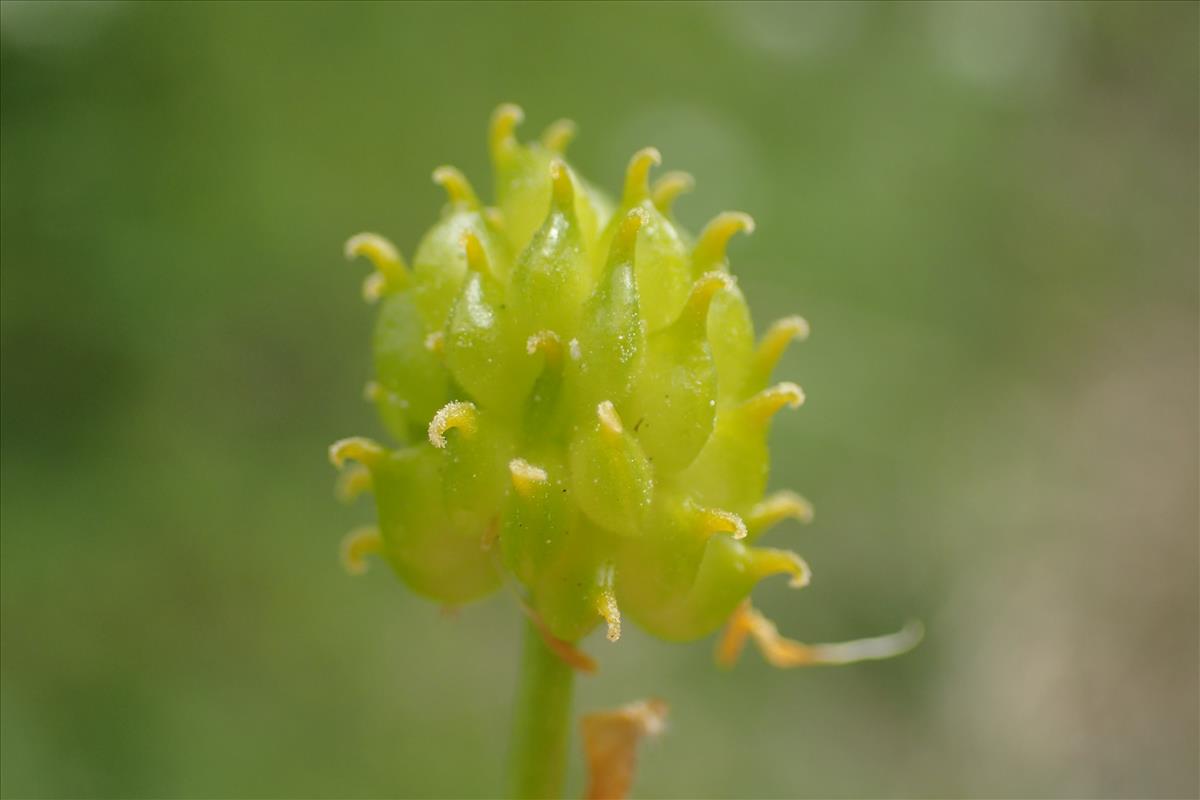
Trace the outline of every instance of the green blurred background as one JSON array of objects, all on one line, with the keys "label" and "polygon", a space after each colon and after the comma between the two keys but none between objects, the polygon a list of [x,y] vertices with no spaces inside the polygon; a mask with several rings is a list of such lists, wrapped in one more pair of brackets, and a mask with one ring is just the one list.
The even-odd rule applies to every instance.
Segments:
[{"label": "green blurred background", "polygon": [[778,673],[751,653],[729,674],[711,665],[712,641],[668,646],[630,629],[618,645],[588,640],[602,671],[580,682],[580,711],[658,694],[672,705],[669,733],[643,750],[640,797],[947,796],[1195,797],[1197,793],[1197,522],[1198,4],[659,5],[55,4],[2,3],[2,656],[0,793],[6,796],[494,797],[502,782],[520,621],[507,593],[448,618],[379,569],[350,580],[336,562],[338,538],[371,512],[335,504],[325,447],[337,437],[380,430],[361,398],[372,315],[358,299],[363,268],[342,263],[343,239],[364,228],[389,234],[407,254],[443,203],[430,170],[454,162],[486,189],[485,120],[501,100],[524,105],[527,137],[560,115],[582,126],[571,157],[592,179],[615,190],[629,154],[650,143],[699,180],[678,210],[693,229],[724,208],[752,212],[759,233],[732,243],[733,266],[761,324],[797,311],[813,322],[812,340],[789,351],[779,373],[805,385],[809,404],[775,424],[773,483],[813,498],[817,522],[772,534],[809,557],[816,580],[800,594],[769,583],[755,597],[786,633],[813,642],[883,633],[918,615],[930,632],[917,652],[891,662]]}]

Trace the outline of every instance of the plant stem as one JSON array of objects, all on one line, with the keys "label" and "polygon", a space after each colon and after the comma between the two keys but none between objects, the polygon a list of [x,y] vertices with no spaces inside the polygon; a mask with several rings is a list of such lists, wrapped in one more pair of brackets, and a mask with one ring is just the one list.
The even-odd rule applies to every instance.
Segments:
[{"label": "plant stem", "polygon": [[562,797],[570,735],[570,713],[574,674],[573,669],[549,649],[531,621],[526,619],[520,681],[518,692],[511,760],[512,797],[524,800],[548,800]]}]

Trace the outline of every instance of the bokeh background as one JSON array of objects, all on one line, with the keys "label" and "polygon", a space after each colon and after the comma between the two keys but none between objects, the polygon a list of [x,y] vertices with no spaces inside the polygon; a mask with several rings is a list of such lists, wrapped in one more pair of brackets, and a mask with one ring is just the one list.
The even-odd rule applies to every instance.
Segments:
[{"label": "bokeh background", "polygon": [[796,311],[812,320],[812,340],[789,351],[779,372],[804,384],[809,404],[775,423],[773,483],[813,498],[817,522],[772,534],[809,557],[816,580],[800,594],[769,583],[755,597],[786,633],[812,642],[879,634],[920,616],[930,632],[919,650],[894,661],[811,671],[773,672],[752,652],[728,674],[711,665],[712,641],[668,646],[630,629],[617,646],[589,639],[602,671],[580,682],[580,711],[657,694],[673,707],[669,733],[643,750],[640,797],[1196,797],[1198,738],[1198,31],[1198,4],[255,4],[5,3],[0,6],[2,142],[2,651],[0,792],[6,797],[494,797],[502,786],[520,616],[506,593],[451,618],[411,595],[382,568],[352,581],[336,562],[338,538],[371,512],[334,503],[325,447],[341,435],[381,432],[361,395],[372,315],[358,299],[363,266],[342,263],[341,242],[360,229],[383,231],[410,252],[443,203],[430,170],[454,162],[486,190],[485,119],[501,100],[524,105],[527,137],[560,115],[582,126],[571,158],[592,179],[615,189],[631,151],[650,143],[699,180],[678,210],[693,228],[724,208],[752,212],[759,231],[732,244],[733,266],[761,324]]}]

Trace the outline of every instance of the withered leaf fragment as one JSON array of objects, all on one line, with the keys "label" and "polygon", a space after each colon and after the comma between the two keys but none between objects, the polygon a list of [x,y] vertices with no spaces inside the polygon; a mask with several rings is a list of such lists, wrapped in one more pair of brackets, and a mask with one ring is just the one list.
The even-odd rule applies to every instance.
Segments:
[{"label": "withered leaf fragment", "polygon": [[621,800],[629,796],[636,770],[637,746],[643,738],[660,734],[664,729],[668,706],[661,700],[651,698],[626,705],[617,709],[589,714],[583,718],[581,726],[588,776],[588,782],[585,797],[589,800]]}]

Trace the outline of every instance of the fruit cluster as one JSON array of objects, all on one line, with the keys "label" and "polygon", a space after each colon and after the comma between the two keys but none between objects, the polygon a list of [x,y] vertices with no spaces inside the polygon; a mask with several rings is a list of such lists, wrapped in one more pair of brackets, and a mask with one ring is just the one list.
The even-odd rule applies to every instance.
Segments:
[{"label": "fruit cluster", "polygon": [[708,634],[732,616],[759,580],[785,573],[797,587],[809,581],[807,564],[793,552],[754,545],[766,529],[786,518],[809,519],[809,504],[790,491],[766,495],[768,426],[774,414],[804,401],[798,385],[769,383],[772,370],[789,341],[807,335],[805,320],[791,316],[772,325],[756,343],[747,304],[729,271],[725,245],[734,234],[754,229],[749,215],[722,212],[694,238],[674,220],[671,202],[692,183],[685,173],[667,173],[651,187],[648,174],[661,158],[652,147],[633,155],[620,200],[615,204],[579,176],[562,155],[574,129],[567,121],[553,124],[537,142],[522,145],[514,134],[522,112],[509,104],[495,111],[488,136],[495,181],[495,206],[484,206],[460,171],[446,166],[433,173],[450,198],[439,220],[420,241],[409,267],[390,243],[375,234],[360,234],[347,242],[347,255],[368,257],[375,269],[364,285],[365,296],[380,305],[373,341],[375,377],[366,390],[398,447],[393,449],[360,437],[332,445],[333,463],[358,462],[342,475],[342,494],[374,493],[379,524],[350,534],[342,552],[349,568],[360,571],[368,554],[380,554],[413,591],[454,606],[493,592],[510,573],[524,588],[525,602],[544,628],[564,642],[576,642],[603,620],[610,639],[618,638],[622,614],[662,639],[687,640]]}]

